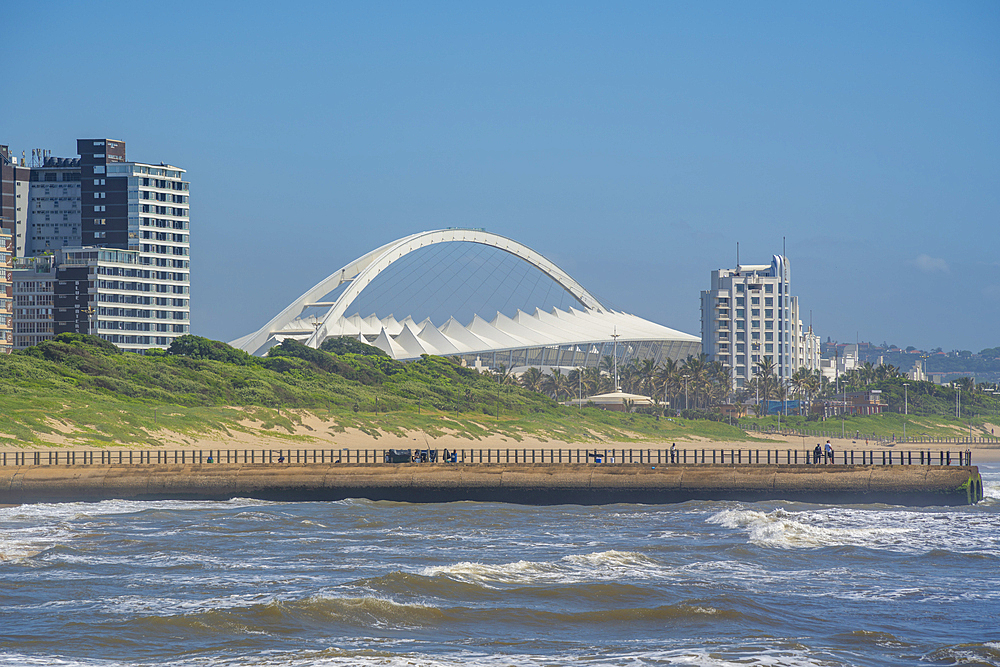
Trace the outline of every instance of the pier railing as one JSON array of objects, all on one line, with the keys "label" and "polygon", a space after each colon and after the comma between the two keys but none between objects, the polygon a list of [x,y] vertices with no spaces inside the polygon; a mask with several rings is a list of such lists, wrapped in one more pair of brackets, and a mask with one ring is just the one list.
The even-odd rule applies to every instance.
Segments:
[{"label": "pier railing", "polygon": [[844,450],[829,456],[821,454],[817,457],[814,449],[638,449],[572,449],[479,448],[473,449],[424,449],[402,450],[360,449],[292,449],[258,450],[248,449],[164,450],[61,450],[0,452],[0,466],[146,465],[233,464],[349,464],[394,465],[402,463],[449,464],[545,464],[662,465],[916,465],[971,465],[972,458],[970,450]]}]

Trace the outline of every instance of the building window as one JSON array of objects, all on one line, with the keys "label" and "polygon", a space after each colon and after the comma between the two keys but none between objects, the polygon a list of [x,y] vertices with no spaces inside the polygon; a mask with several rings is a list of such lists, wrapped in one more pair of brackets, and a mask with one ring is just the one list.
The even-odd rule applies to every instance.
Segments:
[{"label": "building window", "polygon": [[752,305],[756,305],[759,306],[760,304],[760,297],[758,296],[753,296],[752,298],[751,296],[751,301]]},{"label": "building window", "polygon": [[768,341],[773,341],[773,333],[771,332],[765,332],[765,340]]},{"label": "building window", "polygon": [[760,317],[760,309],[758,308],[754,308],[750,310],[752,311],[752,317]]},{"label": "building window", "polygon": [[773,285],[771,284],[765,284],[764,289],[765,293],[769,294],[773,293]]},{"label": "building window", "polygon": [[773,309],[765,309],[765,317],[768,318],[773,318]]},{"label": "building window", "polygon": [[745,289],[745,286],[740,283],[736,285],[736,292],[739,293],[744,293]]},{"label": "building window", "polygon": [[773,351],[773,344],[767,343],[765,343],[765,352],[772,353]]}]

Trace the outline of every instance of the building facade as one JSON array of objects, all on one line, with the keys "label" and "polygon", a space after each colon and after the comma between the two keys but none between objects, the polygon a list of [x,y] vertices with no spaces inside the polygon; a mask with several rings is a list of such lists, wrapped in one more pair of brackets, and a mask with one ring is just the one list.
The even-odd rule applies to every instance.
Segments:
[{"label": "building facade", "polygon": [[27,236],[28,200],[28,181],[30,172],[23,162],[13,155],[8,146],[0,144],[0,227],[6,228],[12,236],[13,250],[15,255],[22,256],[24,243]]},{"label": "building facade", "polygon": [[755,376],[758,362],[770,361],[779,380],[786,381],[801,368],[818,369],[820,364],[820,338],[801,324],[797,297],[790,294],[790,267],[787,258],[775,254],[770,265],[740,265],[733,269],[720,269],[711,273],[711,289],[701,292],[702,338],[702,351],[710,360],[720,362],[729,369],[735,389],[742,387]]},{"label": "building facade", "polygon": [[130,351],[168,347],[174,338],[190,332],[190,281],[189,184],[184,178],[185,170],[169,165],[126,161],[125,142],[105,138],[77,140],[78,158],[55,158],[40,150],[33,151],[32,167],[18,167],[24,182],[24,246],[18,257],[34,261],[18,262],[15,335],[19,349],[64,332],[94,333]]},{"label": "building facade", "polygon": [[14,260],[13,277],[14,323],[14,349],[22,350],[53,337],[54,301],[54,288],[56,276],[54,255],[44,255],[37,257],[18,258]]},{"label": "building facade", "polygon": [[80,160],[72,158],[45,157],[42,166],[30,168],[27,226],[27,236],[18,257],[27,257],[53,252],[58,249],[80,246],[82,242],[81,227],[81,203]]},{"label": "building facade", "polygon": [[0,354],[9,354],[13,348],[13,305],[12,282],[13,238],[11,232],[6,228],[0,226]]}]

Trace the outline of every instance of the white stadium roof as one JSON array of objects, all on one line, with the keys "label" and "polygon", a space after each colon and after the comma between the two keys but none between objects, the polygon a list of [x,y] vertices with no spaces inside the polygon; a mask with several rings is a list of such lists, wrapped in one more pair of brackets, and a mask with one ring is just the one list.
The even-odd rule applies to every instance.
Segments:
[{"label": "white stadium roof", "polygon": [[[318,348],[329,337],[349,337],[377,346],[396,359],[415,359],[424,354],[481,358],[488,365],[503,363],[511,368],[532,365],[597,366],[602,356],[618,351],[620,357],[653,358],[657,363],[667,357],[680,359],[699,352],[701,339],[626,313],[608,309],[574,280],[541,255],[512,240],[480,230],[459,229],[422,232],[381,247],[328,276],[260,329],[231,343],[253,354],[263,354],[272,346],[290,338]],[[489,246],[511,254],[538,269],[571,295],[576,305],[564,308],[516,310],[512,318],[499,312],[488,322],[476,313],[466,325],[450,317],[442,326],[435,326],[429,318],[417,323],[409,315],[400,320],[393,316],[349,314],[354,302],[378,274],[409,253],[439,243],[471,243]],[[339,288],[340,293],[333,302],[322,299]],[[308,309],[323,309],[321,316],[306,316]]]}]

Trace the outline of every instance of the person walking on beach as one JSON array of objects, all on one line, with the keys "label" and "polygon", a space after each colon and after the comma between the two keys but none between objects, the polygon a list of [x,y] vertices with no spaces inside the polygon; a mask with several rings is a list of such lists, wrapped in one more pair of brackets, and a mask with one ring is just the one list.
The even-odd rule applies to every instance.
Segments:
[{"label": "person walking on beach", "polygon": [[830,440],[827,440],[824,450],[826,462],[824,463],[834,463],[834,452]]}]

